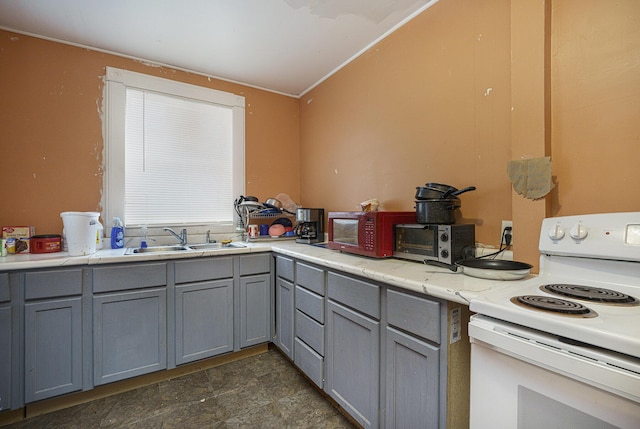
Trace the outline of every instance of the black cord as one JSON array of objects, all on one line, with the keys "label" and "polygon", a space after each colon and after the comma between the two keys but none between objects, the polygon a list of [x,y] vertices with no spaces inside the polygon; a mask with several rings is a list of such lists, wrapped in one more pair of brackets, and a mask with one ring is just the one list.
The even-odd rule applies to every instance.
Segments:
[{"label": "black cord", "polygon": [[[494,256],[494,257],[508,249],[511,245],[512,236],[511,232],[513,227],[505,227],[502,233],[500,245],[498,251],[485,255],[475,258],[478,259],[485,258],[489,257]],[[504,248],[503,246],[504,243]]]}]

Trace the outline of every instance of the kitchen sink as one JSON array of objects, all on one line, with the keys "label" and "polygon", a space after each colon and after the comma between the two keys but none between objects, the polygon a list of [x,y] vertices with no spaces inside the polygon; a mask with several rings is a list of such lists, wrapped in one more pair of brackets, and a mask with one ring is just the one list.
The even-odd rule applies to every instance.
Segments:
[{"label": "kitchen sink", "polygon": [[245,244],[232,242],[227,244],[219,243],[213,243],[191,244],[187,246],[193,250],[220,250],[228,248],[243,248],[247,246]]},{"label": "kitchen sink", "polygon": [[138,247],[140,248],[127,248],[124,254],[154,253],[158,253],[177,252],[188,251],[192,249],[187,246],[176,245],[174,246],[168,245],[170,246],[152,246],[144,248]]},{"label": "kitchen sink", "polygon": [[135,248],[126,248],[125,255],[141,254],[146,253],[170,253],[175,252],[196,251],[219,250],[231,248],[243,248],[247,246],[242,243],[230,242],[232,243],[206,243],[198,244],[176,245],[155,246],[151,246],[144,248],[139,247]]}]

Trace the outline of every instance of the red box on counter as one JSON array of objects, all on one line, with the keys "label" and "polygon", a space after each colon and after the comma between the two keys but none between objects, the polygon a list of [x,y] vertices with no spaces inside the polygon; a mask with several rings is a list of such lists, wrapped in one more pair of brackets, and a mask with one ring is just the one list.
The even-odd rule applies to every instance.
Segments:
[{"label": "red box on counter", "polygon": [[[2,238],[8,239],[13,237],[15,240],[15,245],[9,248],[9,253],[29,253],[30,246],[29,245],[30,239],[35,233],[35,226],[2,226]],[[13,252],[11,251],[13,248]]]},{"label": "red box on counter", "polygon": [[61,236],[56,234],[50,234],[48,235],[35,235],[30,238],[30,252],[34,254],[43,253],[47,253],[58,252],[62,251]]}]

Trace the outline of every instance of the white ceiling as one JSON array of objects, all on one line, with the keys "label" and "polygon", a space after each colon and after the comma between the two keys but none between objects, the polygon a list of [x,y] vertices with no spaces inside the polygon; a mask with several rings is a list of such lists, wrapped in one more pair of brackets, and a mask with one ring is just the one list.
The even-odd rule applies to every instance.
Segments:
[{"label": "white ceiling", "polygon": [[115,53],[147,61],[168,65],[289,95],[298,96],[305,93],[370,46],[439,0],[57,0],[0,0],[0,28]]}]

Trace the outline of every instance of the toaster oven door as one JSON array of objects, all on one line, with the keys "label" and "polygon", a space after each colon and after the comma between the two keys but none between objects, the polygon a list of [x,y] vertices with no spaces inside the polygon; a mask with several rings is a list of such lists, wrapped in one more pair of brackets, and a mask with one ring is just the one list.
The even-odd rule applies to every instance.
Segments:
[{"label": "toaster oven door", "polygon": [[429,260],[438,260],[438,226],[426,224],[400,224],[395,226],[395,239],[394,256],[400,258],[420,261]]}]

